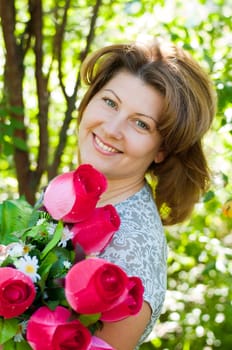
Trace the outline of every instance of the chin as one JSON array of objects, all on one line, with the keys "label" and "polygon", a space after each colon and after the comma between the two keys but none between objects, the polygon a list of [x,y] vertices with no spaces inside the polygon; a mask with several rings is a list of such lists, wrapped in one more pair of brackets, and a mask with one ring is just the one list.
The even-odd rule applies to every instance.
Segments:
[{"label": "chin", "polygon": [[89,157],[81,157],[80,160],[81,160],[80,163],[83,164],[89,164],[91,165],[99,171],[103,171],[101,169],[101,166],[98,164],[97,164],[96,160],[93,159]]}]

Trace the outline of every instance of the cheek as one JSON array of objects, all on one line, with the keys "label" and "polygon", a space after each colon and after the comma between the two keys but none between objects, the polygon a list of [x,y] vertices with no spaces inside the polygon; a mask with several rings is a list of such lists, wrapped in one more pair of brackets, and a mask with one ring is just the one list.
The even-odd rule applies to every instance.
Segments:
[{"label": "cheek", "polygon": [[96,116],[96,112],[95,112],[91,109],[93,108],[87,107],[82,116],[82,117],[81,121],[79,125],[79,129],[80,133],[82,133],[86,131],[87,129],[91,128],[94,124],[96,119],[95,114]]},{"label": "cheek", "polygon": [[154,139],[141,138],[137,136],[133,135],[135,137],[130,138],[130,140],[128,143],[128,151],[130,151],[130,153],[137,157],[140,157],[153,156],[158,149],[159,147],[154,144]]},{"label": "cheek", "polygon": [[87,115],[83,115],[82,119],[79,125],[78,132],[78,136],[79,140],[83,140],[83,137],[84,139],[87,132],[90,127],[90,122],[89,124]]}]

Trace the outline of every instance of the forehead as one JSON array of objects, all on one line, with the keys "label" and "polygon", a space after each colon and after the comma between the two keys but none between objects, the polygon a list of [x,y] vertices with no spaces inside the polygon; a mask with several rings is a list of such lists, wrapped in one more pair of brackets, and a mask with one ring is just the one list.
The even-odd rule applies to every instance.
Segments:
[{"label": "forehead", "polygon": [[162,110],[164,102],[163,97],[160,92],[150,85],[145,82],[139,77],[127,71],[120,71],[111,78],[103,87],[100,91],[115,94],[121,102],[130,107],[134,108],[136,113],[146,114],[149,115],[156,116],[160,114]]}]

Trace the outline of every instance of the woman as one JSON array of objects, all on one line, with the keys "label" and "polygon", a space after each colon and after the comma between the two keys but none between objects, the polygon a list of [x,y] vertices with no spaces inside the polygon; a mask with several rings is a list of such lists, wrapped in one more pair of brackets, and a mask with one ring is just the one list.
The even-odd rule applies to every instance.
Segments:
[{"label": "woman", "polygon": [[105,174],[108,181],[108,188],[100,200],[99,205],[114,204],[121,217],[121,226],[110,244],[99,256],[120,265],[130,275],[136,275],[142,279],[145,289],[143,307],[138,315],[113,323],[104,323],[102,328],[96,334],[118,350],[128,350],[137,348],[150,333],[155,322],[160,315],[165,295],[166,283],[166,244],[162,223],[170,225],[180,222],[190,215],[194,205],[205,191],[209,178],[207,166],[201,143],[202,137],[210,127],[215,111],[215,95],[208,77],[199,65],[183,50],[172,45],[164,46],[157,42],[150,44],[120,44],[102,48],[88,57],[83,64],[81,74],[84,83],[88,85],[88,89],[79,107],[79,155],[80,163],[89,163]]}]

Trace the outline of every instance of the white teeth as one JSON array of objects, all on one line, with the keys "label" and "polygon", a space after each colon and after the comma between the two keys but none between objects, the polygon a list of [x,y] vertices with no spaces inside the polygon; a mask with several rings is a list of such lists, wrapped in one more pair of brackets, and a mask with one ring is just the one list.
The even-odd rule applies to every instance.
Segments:
[{"label": "white teeth", "polygon": [[115,153],[118,152],[117,150],[113,148],[108,146],[103,143],[95,136],[95,140],[98,146],[104,151]]}]

